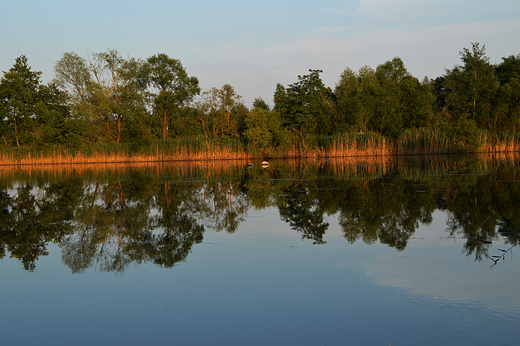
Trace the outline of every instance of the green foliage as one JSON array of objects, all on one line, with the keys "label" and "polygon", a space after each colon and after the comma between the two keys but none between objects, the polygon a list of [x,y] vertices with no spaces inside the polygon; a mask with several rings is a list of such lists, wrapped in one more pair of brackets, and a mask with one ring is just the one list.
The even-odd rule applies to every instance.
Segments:
[{"label": "green foliage", "polygon": [[376,131],[392,139],[397,139],[404,129],[426,126],[433,115],[433,104],[435,100],[432,87],[428,81],[421,83],[408,73],[401,59],[396,58],[378,66],[376,70],[366,67],[361,68],[358,74],[347,68],[342,74],[335,90],[335,95],[337,99],[337,105],[338,119],[346,123],[356,131],[364,132],[371,131]]},{"label": "green foliage", "polygon": [[161,138],[166,139],[172,135],[175,136],[183,135],[183,119],[179,116],[181,107],[185,106],[191,102],[195,96],[200,93],[200,89],[198,80],[195,76],[189,77],[186,71],[179,60],[170,58],[165,54],[158,54],[147,59],[147,63],[145,67],[146,81],[156,92],[152,92],[152,96],[154,108],[153,114],[156,122],[161,129]]},{"label": "green foliage", "polygon": [[72,139],[71,133],[74,126],[70,120],[70,112],[67,100],[67,94],[59,89],[52,83],[44,86],[40,80],[40,72],[32,71],[25,56],[18,57],[14,66],[6,73],[0,81],[0,114],[1,122],[0,129],[5,145],[18,147],[25,146],[43,147],[58,144],[70,145],[77,142],[77,138]]},{"label": "green foliage", "polygon": [[446,98],[447,104],[455,117],[465,117],[475,120],[479,127],[489,129],[493,129],[493,100],[499,88],[499,84],[498,79],[494,73],[493,68],[485,54],[485,45],[481,48],[478,43],[474,43],[471,50],[465,48],[460,53],[463,66],[457,66],[448,72],[445,79],[445,85],[450,91]]},{"label": "green foliage", "polygon": [[367,131],[367,121],[363,116],[367,114],[366,112],[361,112],[361,108],[362,104],[361,99],[360,80],[355,72],[348,68],[342,72],[342,73],[335,89],[335,95],[337,99],[337,116],[336,120],[338,124],[344,124],[354,129],[354,131]]},{"label": "green foliage", "polygon": [[87,86],[91,81],[91,77],[87,61],[76,54],[72,52],[63,53],[63,57],[55,63],[54,67],[55,77],[53,81],[55,85],[65,91],[74,102],[84,101],[88,94]]},{"label": "green foliage", "polygon": [[197,110],[198,122],[206,138],[222,136],[234,137],[240,135],[244,129],[245,124],[244,120],[248,111],[243,102],[242,98],[231,85],[226,84],[219,88],[212,88],[202,93],[202,97],[197,104]]},{"label": "green foliage", "polygon": [[[262,98],[255,98],[252,110],[247,109],[240,95],[229,84],[207,90],[198,98],[201,91],[197,77],[189,76],[179,60],[170,58],[165,54],[157,54],[145,60],[121,57],[118,51],[112,49],[83,58],[72,52],[65,53],[54,65],[55,77],[52,84],[43,85],[40,80],[41,72],[32,71],[25,56],[20,56],[0,80],[0,143],[9,148],[27,147],[28,152],[59,146],[69,150],[115,143],[136,152],[171,138],[233,138],[245,145],[250,154],[264,156],[304,155],[352,135],[356,138],[375,133],[391,142],[412,149],[413,144],[433,141],[428,150],[447,142],[444,151],[476,150],[484,140],[508,133],[515,139],[520,126],[520,55],[504,57],[500,64],[491,65],[483,47],[477,44],[460,52],[462,64],[431,81],[426,78],[421,82],[409,73],[400,58],[395,58],[380,65],[375,70],[365,65],[357,73],[345,68],[334,90],[325,86],[320,78],[321,70],[311,70],[289,86],[276,85],[273,110]],[[451,141],[461,141],[456,146]]]},{"label": "green foliage", "polygon": [[255,98],[255,99],[252,105],[253,105],[253,108],[260,108],[268,111],[270,110],[270,106],[261,98]]},{"label": "green foliage", "polygon": [[330,126],[328,110],[326,99],[327,95],[327,91],[319,75],[323,71],[319,70],[309,70],[310,74],[302,76],[298,76],[298,82],[289,85],[286,90],[283,86],[278,85],[274,96],[275,108],[281,115],[284,127],[298,134],[301,138],[308,137],[314,133],[320,133],[324,131],[328,131]]},{"label": "green foliage", "polygon": [[501,63],[495,66],[494,70],[501,85],[503,85],[509,82],[513,79],[520,80],[520,54],[516,55],[516,56],[512,55],[507,57],[503,57]]},{"label": "green foliage", "polygon": [[247,151],[254,156],[264,156],[264,154],[271,155],[275,152],[275,148],[282,132],[281,122],[277,111],[270,111],[262,107],[263,108],[255,108],[246,115],[245,122],[246,128],[244,132],[244,136],[247,144]]}]

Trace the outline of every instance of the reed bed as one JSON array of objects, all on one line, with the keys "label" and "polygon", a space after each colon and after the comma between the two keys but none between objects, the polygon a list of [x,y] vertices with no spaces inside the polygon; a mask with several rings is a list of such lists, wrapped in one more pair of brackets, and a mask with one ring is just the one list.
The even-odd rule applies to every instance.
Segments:
[{"label": "reed bed", "polygon": [[98,144],[76,149],[62,148],[58,147],[33,150],[26,148],[13,148],[0,151],[0,165],[57,164],[83,164],[116,163],[157,162],[180,161],[194,161],[245,160],[250,158],[240,141],[224,140],[219,141],[207,140],[187,140],[174,140],[162,141],[157,144],[136,148],[129,144]]},{"label": "reed bed", "polygon": [[513,134],[492,134],[484,131],[458,136],[454,134],[448,134],[439,130],[427,128],[412,130],[408,130],[403,133],[397,141],[396,146],[396,155],[419,155],[465,153],[488,153],[511,152],[516,152],[520,151],[520,140],[519,135]]},{"label": "reed bed", "polygon": [[315,152],[315,156],[320,158],[333,157],[358,157],[385,156],[392,155],[394,151],[393,146],[388,140],[379,134],[371,133],[347,133],[342,135],[333,137],[318,139],[318,145]]},{"label": "reed bed", "polygon": [[449,137],[442,132],[430,129],[420,129],[416,130],[410,130],[403,133],[397,141],[396,146],[396,154],[401,155],[429,155],[434,154],[457,153],[464,151],[460,142]]},{"label": "reed bed", "polygon": [[405,131],[397,140],[392,141],[376,133],[346,133],[342,135],[321,137],[308,141],[301,141],[284,148],[277,148],[264,157],[254,157],[248,153],[243,142],[238,139],[220,138],[215,139],[197,138],[172,139],[150,143],[146,145],[103,143],[85,146],[80,148],[46,147],[41,149],[17,148],[0,148],[0,165],[24,165],[126,163],[153,162],[198,161],[244,160],[272,158],[307,158],[360,157],[376,157],[402,155],[421,155],[467,153],[485,153],[520,152],[520,135],[499,135],[482,132],[473,134],[468,138],[456,138],[441,131],[427,128]]},{"label": "reed bed", "polygon": [[498,138],[493,138],[485,137],[483,139],[483,143],[481,152],[490,153],[499,153],[516,152],[520,152],[520,142],[518,138],[510,138],[506,139]]}]

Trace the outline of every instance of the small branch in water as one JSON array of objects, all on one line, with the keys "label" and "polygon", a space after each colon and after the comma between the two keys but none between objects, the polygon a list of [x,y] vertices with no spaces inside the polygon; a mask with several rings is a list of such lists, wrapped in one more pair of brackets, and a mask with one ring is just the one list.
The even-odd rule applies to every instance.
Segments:
[{"label": "small branch in water", "polygon": [[512,255],[512,249],[518,245],[519,244],[514,244],[516,245],[513,245],[506,250],[502,249],[498,249],[498,250],[504,253],[501,255],[495,255],[490,257],[490,256],[486,254],[486,257],[492,261],[493,261],[493,263],[490,267],[490,269],[494,269],[492,268],[497,265],[497,264],[501,259],[504,260],[505,260],[506,253],[511,252]]}]

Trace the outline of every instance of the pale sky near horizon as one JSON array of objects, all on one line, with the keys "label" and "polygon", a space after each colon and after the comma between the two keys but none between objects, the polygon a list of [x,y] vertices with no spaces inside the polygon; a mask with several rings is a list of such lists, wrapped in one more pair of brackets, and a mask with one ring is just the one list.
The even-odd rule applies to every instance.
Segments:
[{"label": "pale sky near horizon", "polygon": [[499,63],[502,57],[520,54],[520,1],[516,0],[343,0],[275,0],[254,1],[246,0],[198,0],[182,1],[150,0],[146,1],[118,0],[65,1],[61,0],[21,0],[3,2],[0,26],[2,49],[0,56],[0,70],[7,71],[14,63],[16,56],[25,55],[34,70],[41,71],[44,84],[52,80],[54,63],[66,52],[74,52],[85,58],[93,52],[117,49],[123,57],[146,58],[161,52],[180,60],[189,75],[197,76],[203,90],[229,83],[243,98],[249,108],[255,97],[261,97],[270,105],[277,82],[286,85],[297,82],[297,76],[308,73],[309,69],[323,69],[322,78],[326,86],[334,87],[344,69],[349,68],[357,72],[364,64],[373,68],[397,56],[401,58],[410,73],[421,80],[425,76],[436,78],[460,62],[459,51],[475,42],[486,46],[486,52],[492,63]]}]

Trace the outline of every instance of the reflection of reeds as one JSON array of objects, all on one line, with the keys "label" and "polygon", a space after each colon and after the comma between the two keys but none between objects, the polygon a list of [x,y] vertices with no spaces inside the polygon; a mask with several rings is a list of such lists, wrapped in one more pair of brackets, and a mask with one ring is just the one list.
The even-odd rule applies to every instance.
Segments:
[{"label": "reflection of reeds", "polygon": [[241,160],[217,160],[212,162],[192,160],[188,161],[164,162],[145,161],[129,163],[93,163],[71,164],[51,164],[29,165],[20,166],[14,165],[10,165],[0,166],[0,178],[9,180],[14,179],[27,179],[31,180],[45,177],[53,179],[58,179],[67,178],[75,176],[89,176],[97,179],[102,178],[107,178],[113,176],[121,177],[130,174],[134,171],[146,172],[148,177],[170,175],[174,174],[179,177],[196,176],[203,178],[210,178],[223,173],[229,173],[237,168],[245,165],[247,161]]},{"label": "reflection of reeds", "polygon": [[520,153],[517,151],[506,151],[502,152],[497,152],[483,153],[479,155],[480,157],[484,158],[488,158],[497,161],[519,161],[520,159]]},{"label": "reflection of reeds", "polygon": [[[320,171],[335,176],[344,178],[355,177],[377,177],[382,176],[392,171],[399,171],[402,175],[410,177],[428,174],[440,174],[451,170],[470,169],[474,171],[485,171],[504,162],[520,162],[520,154],[515,152],[506,152],[489,154],[483,153],[472,155],[441,155],[381,156],[313,157],[302,159],[295,159],[271,160],[268,170],[279,170],[301,174]],[[0,179],[36,179],[45,177],[56,179],[78,176],[86,176],[94,178],[124,176],[136,171],[144,172],[148,177],[169,175],[178,177],[197,176],[203,179],[211,179],[223,173],[235,175],[241,174],[241,170],[236,168],[245,168],[249,160],[237,159],[235,160],[212,160],[162,161],[144,160],[136,162],[102,163],[74,163],[28,165],[6,165],[0,166]]]}]

